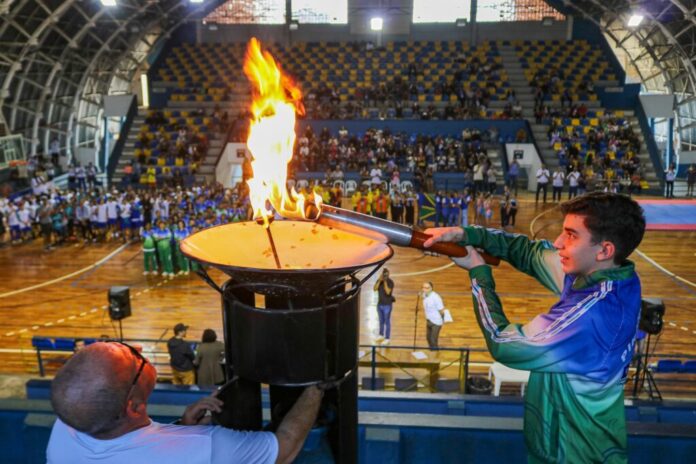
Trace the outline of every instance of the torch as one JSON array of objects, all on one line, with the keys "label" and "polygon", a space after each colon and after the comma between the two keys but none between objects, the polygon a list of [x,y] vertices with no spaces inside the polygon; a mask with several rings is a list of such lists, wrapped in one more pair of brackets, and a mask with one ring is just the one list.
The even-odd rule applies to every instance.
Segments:
[{"label": "torch", "polygon": [[[366,235],[389,243],[398,246],[429,250],[433,252],[452,257],[465,257],[468,253],[465,247],[451,242],[438,242],[428,248],[424,248],[424,242],[428,240],[430,236],[411,227],[383,219],[333,206],[325,204],[318,205],[311,201],[307,201],[305,208],[305,218],[326,226],[360,235]],[[487,264],[496,265],[500,264],[500,259],[491,255],[482,252],[481,256]]]}]

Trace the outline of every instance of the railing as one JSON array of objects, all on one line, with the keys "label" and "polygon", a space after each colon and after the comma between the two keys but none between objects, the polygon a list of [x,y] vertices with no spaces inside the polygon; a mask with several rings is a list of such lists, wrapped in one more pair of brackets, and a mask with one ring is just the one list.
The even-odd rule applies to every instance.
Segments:
[{"label": "railing", "polygon": [[[360,377],[363,390],[385,390],[387,380],[393,380],[389,387],[399,391],[444,392],[468,393],[467,384],[470,374],[488,376],[493,362],[487,350],[464,347],[450,347],[431,350],[427,347],[413,346],[360,345],[357,363],[359,376],[367,370],[367,374]],[[696,356],[692,354],[651,353],[647,358],[648,371],[662,393],[671,396],[696,397]],[[34,336],[33,343],[36,354],[40,377],[45,377],[47,356],[54,361],[65,362],[73,352],[74,338],[64,338],[50,339]],[[169,379],[171,375],[166,338],[156,339],[123,339],[127,343],[142,347],[143,353],[157,369],[159,379]],[[633,397],[636,380],[637,355],[629,370],[625,389],[627,397]],[[650,393],[648,380],[641,378],[636,397]],[[87,344],[97,340],[87,339]],[[641,363],[647,361],[644,354]]]}]

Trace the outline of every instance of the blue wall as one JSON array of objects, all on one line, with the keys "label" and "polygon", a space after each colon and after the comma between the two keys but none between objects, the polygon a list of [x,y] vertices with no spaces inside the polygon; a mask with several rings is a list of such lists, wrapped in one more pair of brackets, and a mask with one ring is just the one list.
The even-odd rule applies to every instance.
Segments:
[{"label": "blue wall", "polygon": [[388,128],[393,132],[405,132],[409,134],[438,135],[460,136],[463,128],[477,129],[482,132],[493,127],[497,128],[501,137],[514,137],[517,131],[521,128],[526,130],[524,120],[481,120],[474,119],[470,120],[445,121],[439,120],[435,121],[431,120],[300,120],[297,125],[302,132],[308,124],[317,133],[326,127],[334,134],[343,126],[352,134],[362,133],[371,128]]}]

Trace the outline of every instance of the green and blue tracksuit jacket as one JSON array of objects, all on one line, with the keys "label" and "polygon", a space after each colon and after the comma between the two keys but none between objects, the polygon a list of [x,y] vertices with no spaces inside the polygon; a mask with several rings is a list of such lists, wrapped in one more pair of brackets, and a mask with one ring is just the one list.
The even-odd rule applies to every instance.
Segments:
[{"label": "green and blue tracksuit jacket", "polygon": [[465,239],[461,244],[477,247],[508,262],[517,269],[535,278],[544,286],[559,296],[559,300],[547,313],[539,315],[525,325],[510,323],[503,311],[489,266],[480,266],[470,270],[475,313],[490,352],[495,360],[512,368],[531,371],[526,397],[524,431],[530,462],[566,463],[605,462],[627,462],[627,445],[623,389],[634,346],[641,305],[641,285],[632,263],[628,261],[618,268],[598,271],[587,276],[564,275],[557,252],[549,241],[531,241],[526,237],[478,227],[465,227]]}]

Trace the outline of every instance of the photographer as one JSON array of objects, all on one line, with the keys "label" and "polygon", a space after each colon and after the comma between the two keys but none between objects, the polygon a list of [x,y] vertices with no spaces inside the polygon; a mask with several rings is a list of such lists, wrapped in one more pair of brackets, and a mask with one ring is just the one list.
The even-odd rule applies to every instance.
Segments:
[{"label": "photographer", "polygon": [[378,303],[377,308],[379,320],[379,335],[375,341],[384,345],[390,344],[391,326],[390,319],[393,305],[395,298],[393,297],[394,283],[389,277],[389,273],[388,269],[384,269],[374,286],[374,291],[378,292]]}]

